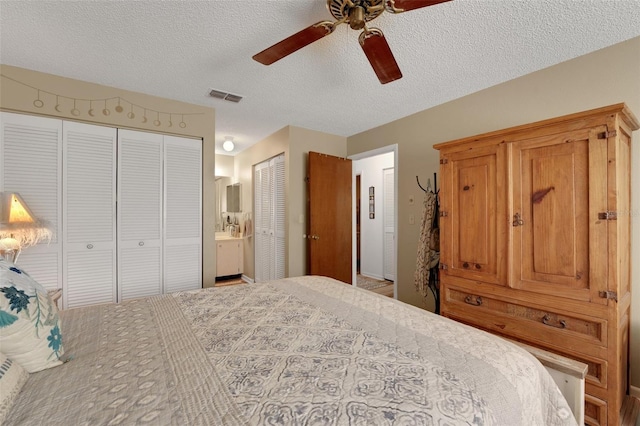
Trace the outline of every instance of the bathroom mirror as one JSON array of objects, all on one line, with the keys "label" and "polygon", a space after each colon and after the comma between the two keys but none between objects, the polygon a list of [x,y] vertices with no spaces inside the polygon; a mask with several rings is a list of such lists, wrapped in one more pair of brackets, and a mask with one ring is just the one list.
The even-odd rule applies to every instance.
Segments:
[{"label": "bathroom mirror", "polygon": [[241,183],[236,183],[231,185],[227,185],[226,189],[227,199],[227,212],[241,212],[241,205],[240,201],[241,195]]},{"label": "bathroom mirror", "polygon": [[232,184],[232,177],[216,176],[216,182],[215,180],[216,188],[215,198],[216,226],[216,231],[224,231],[225,229],[227,205],[226,200],[226,186]]}]

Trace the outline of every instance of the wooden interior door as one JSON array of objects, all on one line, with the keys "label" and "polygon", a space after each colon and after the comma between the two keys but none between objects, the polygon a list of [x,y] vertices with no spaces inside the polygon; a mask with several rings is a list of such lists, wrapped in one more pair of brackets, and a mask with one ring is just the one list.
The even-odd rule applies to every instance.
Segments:
[{"label": "wooden interior door", "polygon": [[310,152],[308,162],[309,225],[308,242],[309,264],[309,274],[314,275],[320,275],[330,277],[347,283],[352,284],[352,164],[351,160],[314,152]]},{"label": "wooden interior door", "polygon": [[462,278],[500,285],[506,285],[507,273],[508,231],[507,223],[508,217],[506,173],[507,158],[505,145],[501,144],[470,150],[460,151],[445,155],[441,169],[442,180],[441,187],[441,215],[440,225],[446,238],[440,240],[441,254],[440,262],[443,266],[445,274]]},{"label": "wooden interior door", "polygon": [[514,286],[525,290],[605,304],[607,300],[600,298],[599,293],[607,289],[607,221],[598,219],[598,213],[607,211],[607,140],[597,138],[598,129],[584,130],[537,138],[516,143],[513,148],[514,214],[520,214],[521,223],[514,227]]}]

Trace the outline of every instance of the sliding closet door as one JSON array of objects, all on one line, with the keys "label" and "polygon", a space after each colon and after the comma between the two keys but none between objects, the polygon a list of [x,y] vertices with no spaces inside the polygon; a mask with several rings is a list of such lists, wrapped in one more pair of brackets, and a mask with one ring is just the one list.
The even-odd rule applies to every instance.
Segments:
[{"label": "sliding closet door", "polygon": [[125,130],[118,130],[118,177],[117,181],[118,207],[117,215],[118,255],[118,288],[119,300],[162,294],[162,235],[163,135]]},{"label": "sliding closet door", "polygon": [[197,289],[202,287],[202,268],[201,261],[202,233],[202,222],[201,218],[202,206],[201,198],[202,178],[201,173],[202,141],[198,140],[168,136],[164,136],[164,292],[168,293],[177,291]]},{"label": "sliding closet door", "polygon": [[0,135],[0,191],[18,192],[38,219],[45,221],[53,234],[50,243],[43,243],[24,249],[18,257],[18,265],[28,271],[30,275],[47,289],[54,289],[62,286],[62,250],[61,237],[62,211],[61,190],[62,174],[61,170],[62,158],[62,120],[1,112],[0,117],[1,128]]},{"label": "sliding closet door", "polygon": [[63,297],[65,307],[70,308],[78,306],[116,301],[116,194],[115,180],[116,129],[64,121],[63,128],[63,208],[64,213],[63,228],[63,274],[65,278]]}]

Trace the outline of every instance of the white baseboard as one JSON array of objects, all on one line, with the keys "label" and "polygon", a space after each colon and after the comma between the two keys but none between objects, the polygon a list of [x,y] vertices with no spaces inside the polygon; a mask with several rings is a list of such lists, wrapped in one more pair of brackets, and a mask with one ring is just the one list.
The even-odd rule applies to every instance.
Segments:
[{"label": "white baseboard", "polygon": [[241,277],[242,279],[248,283],[254,284],[254,280],[243,274]]},{"label": "white baseboard", "polygon": [[630,387],[630,395],[640,399],[640,389],[639,387],[631,386]]}]

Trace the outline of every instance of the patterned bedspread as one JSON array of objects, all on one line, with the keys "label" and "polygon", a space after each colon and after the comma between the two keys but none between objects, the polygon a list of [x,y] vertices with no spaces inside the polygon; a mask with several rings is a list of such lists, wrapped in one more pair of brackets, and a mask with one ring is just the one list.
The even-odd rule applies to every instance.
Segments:
[{"label": "patterned bedspread", "polygon": [[576,425],[569,408],[546,370],[527,352],[499,338],[382,296],[326,278],[309,276],[270,282],[199,290],[62,312],[65,351],[74,358],[62,366],[32,374],[10,413],[9,424],[50,424],[99,425],[103,424],[214,425]]}]

